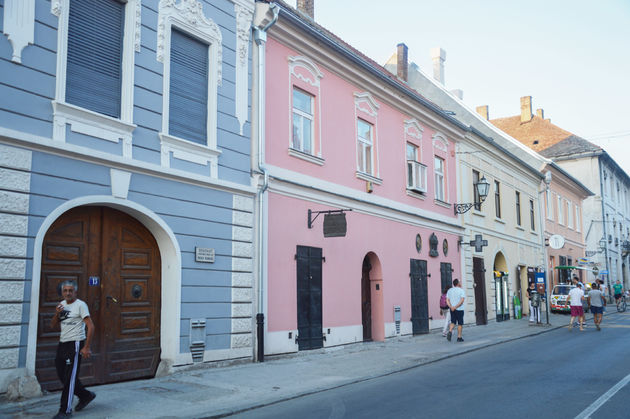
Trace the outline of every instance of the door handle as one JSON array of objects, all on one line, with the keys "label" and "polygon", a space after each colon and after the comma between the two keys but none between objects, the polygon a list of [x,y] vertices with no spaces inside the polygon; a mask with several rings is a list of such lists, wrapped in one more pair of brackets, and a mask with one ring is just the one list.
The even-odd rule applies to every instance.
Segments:
[{"label": "door handle", "polygon": [[106,298],[109,300],[112,300],[112,302],[117,304],[119,302],[118,299],[117,299],[114,297],[108,295]]}]

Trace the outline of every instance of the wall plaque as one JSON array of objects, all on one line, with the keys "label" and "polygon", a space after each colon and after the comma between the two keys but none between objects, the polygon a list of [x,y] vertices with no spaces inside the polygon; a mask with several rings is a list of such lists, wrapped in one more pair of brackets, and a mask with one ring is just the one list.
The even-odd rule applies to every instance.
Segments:
[{"label": "wall plaque", "polygon": [[196,262],[205,263],[214,263],[215,259],[215,250],[212,248],[207,248],[195,247],[195,260]]}]

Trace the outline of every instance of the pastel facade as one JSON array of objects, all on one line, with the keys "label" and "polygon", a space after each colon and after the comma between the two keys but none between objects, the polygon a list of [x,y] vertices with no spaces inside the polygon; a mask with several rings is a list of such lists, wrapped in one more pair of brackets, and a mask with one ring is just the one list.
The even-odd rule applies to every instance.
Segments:
[{"label": "pastel facade", "polygon": [[176,367],[198,362],[252,357],[254,187],[250,175],[250,105],[251,87],[250,30],[254,1],[145,0],[81,2],[74,0],[6,0],[0,4],[0,205],[0,393],[17,377],[36,377],[45,389],[57,386],[50,362],[57,334],[47,328],[55,302],[61,299],[56,287],[65,279],[77,279],[80,298],[88,300],[98,335],[92,348],[96,355],[84,369],[91,384],[164,374]]},{"label": "pastel facade", "polygon": [[[421,71],[416,64],[407,62],[407,47],[399,45],[397,51],[386,63],[385,68],[396,75],[407,74],[409,85],[434,103],[454,113],[454,118],[469,127],[467,135],[456,144],[457,168],[457,195],[460,203],[473,203],[479,200],[474,184],[484,177],[490,184],[488,196],[481,205],[474,206],[459,219],[464,231],[460,239],[462,243],[464,280],[467,299],[465,322],[482,325],[491,320],[504,321],[514,317],[514,295],[523,301],[528,282],[534,280],[535,271],[544,270],[543,223],[541,216],[541,192],[544,188],[540,169],[545,163],[545,159],[494,127],[484,118],[468,107],[455,92],[449,92],[443,84],[444,51],[438,48],[431,51],[434,59],[434,74],[432,78]],[[479,234],[488,244],[478,248],[472,245]]]},{"label": "pastel facade", "polygon": [[[438,305],[443,284],[461,276],[461,255],[457,243],[462,231],[451,204],[457,201],[455,149],[463,134],[463,127],[455,124],[436,107],[419,97],[368,59],[346,45],[332,41],[329,33],[285,4],[279,3],[281,11],[278,21],[270,30],[266,50],[266,126],[265,167],[269,180],[264,194],[266,267],[264,273],[265,354],[276,354],[426,332],[443,324]],[[347,231],[344,237],[324,237],[322,230],[326,221],[323,213],[308,226],[308,211],[345,211]]]}]

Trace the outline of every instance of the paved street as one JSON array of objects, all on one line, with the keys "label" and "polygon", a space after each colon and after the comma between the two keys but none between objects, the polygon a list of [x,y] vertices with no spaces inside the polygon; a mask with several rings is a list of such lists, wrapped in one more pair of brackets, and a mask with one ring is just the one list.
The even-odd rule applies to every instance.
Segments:
[{"label": "paved street", "polygon": [[[456,410],[464,417],[495,417],[501,414],[523,417],[575,417],[630,373],[630,364],[622,358],[630,343],[630,314],[609,313],[604,319],[604,330],[596,333],[591,320],[586,332],[567,331],[568,316],[551,315],[551,326],[529,326],[526,319],[466,327],[464,331],[465,343],[447,342],[438,331],[426,335],[305,352],[285,357],[270,358],[264,363],[253,363],[217,368],[203,366],[160,378],[93,387],[98,397],[87,409],[73,416],[79,418],[101,418],[218,417],[238,414],[245,417],[441,417],[444,413],[443,402],[450,399],[451,383],[458,382]],[[0,400],[0,417],[31,418],[50,418],[57,408],[59,393],[52,393],[37,399],[14,403]],[[608,398],[591,418],[627,417],[621,403],[628,399],[628,386]],[[445,378],[447,371],[462,371],[459,379]]]},{"label": "paved street", "polygon": [[[437,418],[446,416],[468,418],[576,418],[602,395],[621,381],[630,377],[630,358],[626,355],[630,342],[630,314],[607,316],[605,327],[598,333],[592,326],[583,332],[565,328],[450,358],[417,368],[356,384],[299,398],[237,415],[238,418],[342,418],[346,417],[377,418]],[[628,418],[630,386],[625,385],[588,418]]]}]

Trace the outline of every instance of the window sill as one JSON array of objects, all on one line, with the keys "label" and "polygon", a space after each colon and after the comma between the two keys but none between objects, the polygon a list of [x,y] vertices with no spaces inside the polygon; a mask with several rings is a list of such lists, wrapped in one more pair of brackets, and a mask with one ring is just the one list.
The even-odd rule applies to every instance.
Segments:
[{"label": "window sill", "polygon": [[356,177],[363,180],[370,182],[377,185],[381,185],[383,181],[382,179],[375,177],[370,174],[364,172],[356,171]]},{"label": "window sill", "polygon": [[323,158],[304,152],[293,148],[289,148],[288,153],[290,156],[298,158],[309,162],[315,164],[322,166],[324,165],[325,161]]},{"label": "window sill", "polygon": [[506,224],[506,221],[500,218],[495,217],[494,221],[502,224]]},{"label": "window sill", "polygon": [[73,105],[52,100],[53,114],[53,141],[66,142],[66,124],[70,125],[70,131],[75,132],[115,143],[119,143],[122,139],[122,156],[128,158],[132,158],[132,133],[137,125],[108,116]]},{"label": "window sill", "polygon": [[514,227],[518,230],[524,231],[526,230],[522,227],[523,226],[517,225]]},{"label": "window sill", "polygon": [[452,208],[451,204],[448,203],[444,201],[438,199],[434,199],[434,203],[439,206],[446,208]]},{"label": "window sill", "polygon": [[472,213],[474,215],[480,217],[485,217],[486,215],[481,210],[477,210],[473,208]]},{"label": "window sill", "polygon": [[172,151],[172,157],[176,159],[183,160],[201,165],[210,165],[210,175],[213,179],[218,177],[218,156],[222,153],[219,150],[210,148],[210,147],[163,133],[159,133],[159,137],[161,142],[161,165],[164,167],[170,167],[170,154]]},{"label": "window sill", "polygon": [[411,189],[406,189],[406,193],[408,196],[416,198],[421,200],[425,200],[426,196],[425,193],[421,192]]}]

